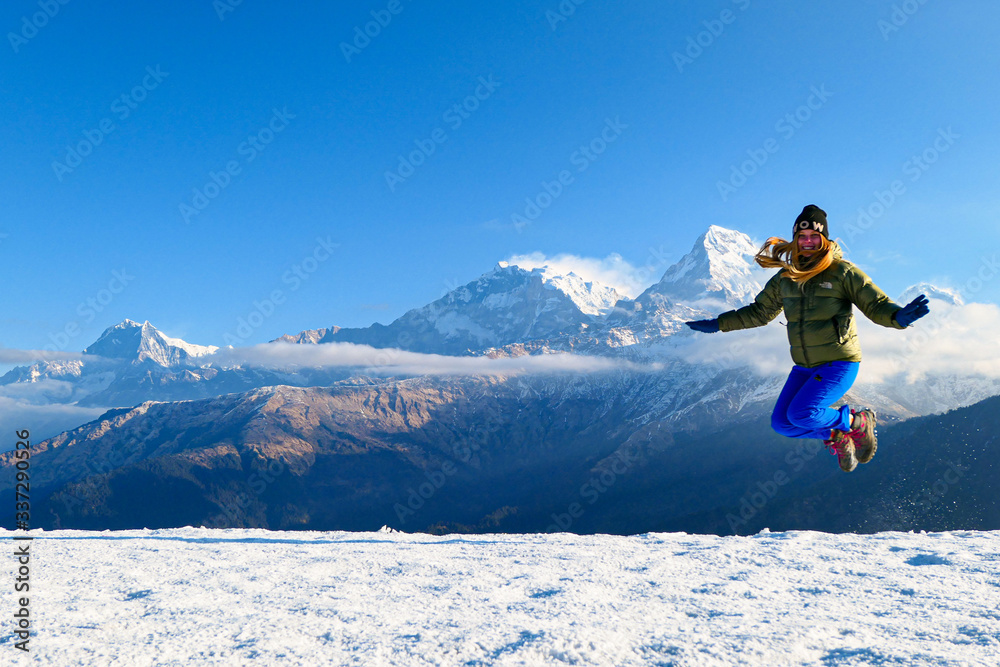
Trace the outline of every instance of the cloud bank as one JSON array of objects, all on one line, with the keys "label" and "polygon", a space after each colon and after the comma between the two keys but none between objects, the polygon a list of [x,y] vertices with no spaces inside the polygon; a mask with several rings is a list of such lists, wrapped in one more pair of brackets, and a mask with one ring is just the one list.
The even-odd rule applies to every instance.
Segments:
[{"label": "cloud bank", "polygon": [[[929,376],[985,377],[1000,380],[1000,306],[979,303],[955,304],[932,298],[930,302],[931,313],[903,331],[875,325],[855,308],[855,314],[863,356],[858,382],[917,382]],[[786,375],[792,365],[783,314],[766,327],[738,332],[696,335],[678,343],[668,354],[698,364],[713,364],[723,367],[750,366],[763,376]]]},{"label": "cloud bank", "polygon": [[92,360],[98,358],[88,355],[79,352],[59,351],[37,350],[24,350],[4,348],[0,348],[0,364],[19,364],[49,361]]},{"label": "cloud bank", "polygon": [[641,371],[656,371],[662,369],[662,364],[640,364],[612,358],[563,353],[501,358],[453,356],[420,353],[394,349],[387,349],[349,343],[329,343],[318,345],[305,345],[279,342],[262,344],[246,348],[227,349],[199,358],[199,362],[214,361],[223,365],[237,364],[275,369],[295,370],[302,369],[358,368],[367,374],[396,375],[513,375],[531,373],[575,372],[582,373],[622,370]]},{"label": "cloud bank", "polygon": [[16,443],[14,436],[16,431],[29,430],[32,444],[94,420],[109,409],[105,407],[84,408],[75,405],[59,404],[37,404],[34,398],[19,398],[0,395],[0,433],[8,434],[6,438],[0,439],[0,452],[12,450]]}]

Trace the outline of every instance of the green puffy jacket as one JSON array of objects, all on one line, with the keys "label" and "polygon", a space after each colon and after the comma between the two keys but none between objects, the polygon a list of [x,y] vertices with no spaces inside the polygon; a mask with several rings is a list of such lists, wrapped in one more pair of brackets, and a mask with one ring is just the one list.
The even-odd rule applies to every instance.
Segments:
[{"label": "green puffy jacket", "polygon": [[788,321],[787,332],[794,363],[808,368],[834,361],[861,361],[862,356],[851,304],[857,305],[864,315],[877,324],[892,328],[903,329],[892,317],[900,308],[857,267],[843,258],[838,246],[834,245],[834,264],[804,284],[799,285],[786,276],[783,268],[771,278],[752,304],[718,315],[720,330],[724,332],[767,325],[784,309]]}]

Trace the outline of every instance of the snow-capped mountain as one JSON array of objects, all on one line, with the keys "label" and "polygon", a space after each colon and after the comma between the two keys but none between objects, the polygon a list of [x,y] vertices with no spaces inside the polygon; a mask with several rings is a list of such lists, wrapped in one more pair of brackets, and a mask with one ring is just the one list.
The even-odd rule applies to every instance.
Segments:
[{"label": "snow-capped mountain", "polygon": [[952,289],[940,287],[924,282],[909,286],[895,301],[901,305],[905,305],[923,293],[927,298],[942,301],[950,305],[960,306],[965,304],[965,300],[958,291]]},{"label": "snow-capped mountain", "polygon": [[314,336],[315,329],[278,339],[290,342],[350,342],[430,353],[473,354],[486,349],[583,350],[592,353],[606,353],[622,347],[661,341],[664,337],[686,331],[682,322],[748,303],[762,288],[760,279],[764,274],[751,262],[757,249],[748,235],[714,225],[698,238],[690,252],[666,271],[662,278],[634,300],[623,297],[613,288],[585,279],[573,272],[559,273],[546,266],[527,269],[503,261],[474,281],[452,291],[431,304],[410,311],[388,325],[375,324],[364,328],[332,330],[324,336]]},{"label": "snow-capped mountain", "polygon": [[375,324],[365,328],[343,328],[322,336],[319,343],[346,342],[440,354],[472,354],[481,350],[530,341],[579,334],[600,321],[600,314],[609,310],[620,297],[613,289],[582,278],[573,273],[560,275],[544,267],[528,270],[500,261],[494,268],[477,279],[451,291],[432,303],[409,311],[388,325]]},{"label": "snow-capped mountain", "polygon": [[338,379],[345,374],[325,372],[304,373],[297,377],[265,370],[228,365],[222,368],[209,357],[220,348],[194,344],[164,334],[147,321],[141,324],[128,319],[106,329],[96,341],[84,350],[86,356],[81,360],[39,362],[31,365],[16,367],[0,378],[0,388],[12,395],[19,395],[25,388],[16,385],[32,385],[34,396],[52,395],[51,386],[60,390],[47,402],[106,407],[132,406],[145,401],[187,400],[281,383],[322,383]]},{"label": "snow-capped mountain", "polygon": [[696,241],[692,250],[666,271],[660,281],[649,288],[647,292],[665,295],[673,301],[696,302],[707,300],[723,302],[733,308],[745,305],[763,288],[758,279],[762,273],[754,267],[753,259],[758,249],[747,234],[713,225]]},{"label": "snow-capped mountain", "polygon": [[118,366],[139,366],[163,369],[185,367],[197,363],[198,358],[216,352],[218,347],[190,344],[180,339],[167,336],[146,321],[141,324],[128,319],[106,329],[96,341],[84,350],[85,358],[78,360],[43,361],[27,366],[16,367],[0,378],[0,386],[17,382],[40,382],[44,380],[65,380],[84,379],[90,387],[88,393],[96,390],[98,385],[106,385],[110,368]]},{"label": "snow-capped mountain", "polygon": [[84,350],[84,354],[102,357],[108,359],[126,360],[133,364],[140,364],[147,361],[162,367],[167,368],[189,364],[198,358],[218,351],[219,347],[190,344],[180,339],[167,336],[146,321],[141,324],[126,318],[123,322],[109,328],[90,346]]},{"label": "snow-capped mountain", "polygon": [[[592,281],[588,281],[571,271],[565,274],[560,274],[548,266],[529,268],[532,273],[540,276],[544,285],[567,295],[583,313],[597,317],[611,312],[617,302],[623,298],[614,288]],[[499,262],[497,267],[505,267],[509,266],[507,262]]]},{"label": "snow-capped mountain", "polygon": [[341,328],[335,326],[330,328],[324,328],[305,330],[296,335],[285,334],[269,342],[280,342],[296,344],[318,344],[325,336],[334,334]]},{"label": "snow-capped mountain", "polygon": [[[765,406],[776,391],[780,378],[759,375],[746,360],[730,353],[726,364],[714,364],[677,354],[693,341],[684,321],[707,318],[752,300],[766,276],[751,263],[756,249],[748,235],[714,225],[698,238],[692,249],[635,300],[623,299],[612,289],[568,271],[557,272],[546,266],[527,268],[501,262],[490,271],[425,306],[410,310],[391,324],[349,329],[330,327],[277,338],[284,343],[312,344],[346,342],[425,353],[457,355],[516,356],[561,351],[623,358],[642,364],[667,362],[671,368],[654,391],[667,403],[656,419],[673,421],[688,428],[718,427],[749,406]],[[221,366],[211,355],[219,348],[192,344],[163,334],[148,322],[124,321],[106,330],[80,360],[47,362],[16,368],[0,378],[0,392],[9,395],[28,389],[47,403],[67,403],[79,406],[124,407],[147,401],[187,400],[275,385],[324,386],[364,371],[345,367],[281,372],[231,362]],[[934,377],[933,392],[875,384],[858,384],[854,395],[885,414],[902,418],[960,407],[996,394],[997,381],[956,377]],[[921,292],[956,307],[962,303],[960,294],[922,283],[907,290],[900,301]],[[728,349],[720,338],[701,341]],[[701,358],[715,358],[712,347]]]},{"label": "snow-capped mountain", "polygon": [[757,250],[749,236],[740,232],[713,225],[696,240],[691,251],[669,268],[658,282],[648,288],[632,302],[620,302],[607,320],[608,326],[631,334],[630,339],[637,343],[655,344],[677,333],[688,334],[684,321],[714,317],[717,313],[748,304],[762,288],[761,278],[765,275],[752,261]]}]

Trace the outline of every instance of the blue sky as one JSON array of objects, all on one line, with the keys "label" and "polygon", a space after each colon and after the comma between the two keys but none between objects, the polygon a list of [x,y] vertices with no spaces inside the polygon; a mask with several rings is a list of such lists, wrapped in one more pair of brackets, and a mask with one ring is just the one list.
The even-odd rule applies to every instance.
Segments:
[{"label": "blue sky", "polygon": [[[308,328],[386,323],[487,271],[499,260],[535,252],[602,259],[616,253],[633,269],[652,268],[651,284],[711,223],[741,230],[756,239],[786,234],[804,203],[825,207],[833,233],[847,240],[851,257],[891,294],[924,280],[963,288],[971,301],[1000,301],[1000,280],[968,283],[997,253],[998,93],[1000,5],[989,1],[828,3],[715,0],[711,2],[516,1],[484,4],[411,0],[343,3],[186,0],[162,5],[15,0],[0,7],[0,99],[2,217],[0,251],[5,285],[0,341],[7,348],[80,350],[121,319],[148,320],[165,332],[196,343],[221,345],[254,310],[264,312],[243,342],[253,344]],[[422,149],[411,172],[399,161]],[[526,199],[543,204],[534,216]]]}]

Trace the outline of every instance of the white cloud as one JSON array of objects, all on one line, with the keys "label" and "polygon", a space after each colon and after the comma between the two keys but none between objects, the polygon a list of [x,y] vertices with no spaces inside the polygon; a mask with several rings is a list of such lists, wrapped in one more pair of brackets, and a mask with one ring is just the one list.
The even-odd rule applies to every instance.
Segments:
[{"label": "white cloud", "polygon": [[993,379],[1000,378],[1000,308],[993,304],[971,303],[963,305],[953,305],[932,298],[930,304],[931,312],[904,331],[882,328],[859,317],[859,331],[864,353],[862,368],[865,380],[875,382],[899,379],[908,382],[918,381],[930,375],[980,376]]},{"label": "white cloud", "polygon": [[514,255],[505,260],[509,263],[527,270],[547,266],[557,273],[563,274],[572,272],[587,281],[595,281],[601,284],[612,287],[621,294],[634,298],[652,284],[658,281],[668,266],[662,261],[651,261],[648,265],[640,267],[634,266],[617,253],[613,253],[602,259],[586,257],[563,253],[549,257],[539,251],[528,254]]},{"label": "white cloud", "polygon": [[[930,302],[931,313],[904,330],[884,327],[872,323],[855,307],[855,314],[863,356],[859,378],[863,382],[917,382],[929,376],[983,377],[1000,380],[1000,307],[993,304],[975,303],[956,305],[932,298]],[[783,317],[779,319],[763,328],[716,334],[700,334],[679,342],[669,353],[697,364],[717,364],[727,367],[748,365],[764,376],[786,375],[792,364]]]},{"label": "white cloud", "polygon": [[723,333],[708,334],[698,333],[684,337],[671,347],[662,349],[665,354],[699,366],[716,366],[721,369],[739,368],[748,366],[763,376],[787,375],[792,364],[785,327],[777,320],[764,327]]},{"label": "white cloud", "polygon": [[12,437],[16,431],[29,430],[32,444],[94,420],[109,409],[105,407],[86,408],[73,405],[58,404],[50,405],[37,405],[25,400],[0,395],[0,432],[10,435],[0,441],[0,452],[13,449],[15,442]]},{"label": "white cloud", "polygon": [[97,358],[77,352],[61,351],[35,350],[22,350],[16,349],[0,348],[0,364],[12,364],[33,363],[43,361],[58,361],[92,359]]},{"label": "white cloud", "polygon": [[0,386],[0,398],[8,398],[25,404],[38,405],[44,405],[52,403],[66,403],[71,400],[75,385],[67,381],[47,378],[33,382],[17,382]]},{"label": "white cloud", "polygon": [[199,360],[203,361],[213,358],[223,365],[232,363],[278,369],[325,368],[343,367],[360,368],[365,374],[408,375],[514,375],[526,373],[577,372],[585,373],[618,370],[656,371],[663,367],[658,364],[645,365],[609,358],[563,353],[505,358],[463,357],[419,353],[395,349],[382,349],[350,343],[330,343],[319,345],[304,345],[285,343],[268,343],[245,348],[226,349]]}]

